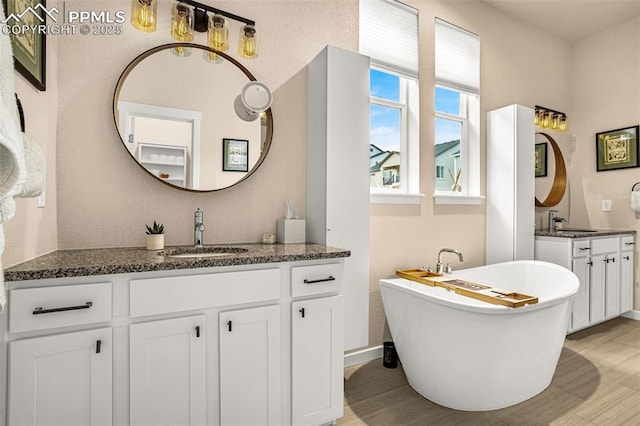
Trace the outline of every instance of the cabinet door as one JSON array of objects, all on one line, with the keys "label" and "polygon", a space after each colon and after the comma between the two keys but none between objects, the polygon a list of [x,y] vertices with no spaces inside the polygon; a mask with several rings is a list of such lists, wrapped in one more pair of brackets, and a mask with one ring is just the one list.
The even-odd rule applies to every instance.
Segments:
[{"label": "cabinet door", "polygon": [[620,265],[618,253],[606,254],[604,261],[605,263],[605,317],[609,319],[620,315]]},{"label": "cabinet door", "polygon": [[219,313],[220,373],[220,425],[282,425],[282,359],[280,305],[223,312]]},{"label": "cabinet door", "polygon": [[342,296],[329,297],[292,302],[292,424],[297,425],[316,425],[329,422],[342,416],[343,412],[343,313]]},{"label": "cabinet door", "polygon": [[130,326],[130,424],[135,425],[203,425],[206,421],[206,381],[204,315],[134,324]]},{"label": "cabinet door", "polygon": [[590,323],[594,324],[605,320],[605,293],[606,271],[606,263],[605,261],[606,255],[601,254],[592,256],[591,282],[590,293]]},{"label": "cabinet door", "polygon": [[110,425],[112,421],[112,342],[110,327],[93,330],[28,339],[9,343],[9,401],[8,424],[15,425]]},{"label": "cabinet door", "polygon": [[621,253],[620,268],[620,312],[623,313],[627,312],[633,309],[633,303],[634,269],[634,254],[633,249],[629,251],[624,251]]},{"label": "cabinet door", "polygon": [[580,287],[573,302],[572,318],[569,330],[574,331],[589,326],[590,300],[590,281],[591,263],[590,259],[586,257],[576,258],[573,261],[572,269],[578,278],[580,283]]}]

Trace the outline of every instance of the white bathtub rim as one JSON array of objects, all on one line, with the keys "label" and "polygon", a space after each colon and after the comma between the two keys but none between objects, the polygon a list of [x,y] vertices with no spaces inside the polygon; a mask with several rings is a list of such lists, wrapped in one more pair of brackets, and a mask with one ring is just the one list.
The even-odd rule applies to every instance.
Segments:
[{"label": "white bathtub rim", "polygon": [[[456,294],[441,287],[433,287],[425,285],[403,278],[383,279],[379,281],[380,288],[385,287],[403,292],[419,298],[431,301],[438,304],[460,310],[489,314],[508,315],[543,309],[561,303],[575,296],[579,289],[580,284],[578,278],[569,270],[558,265],[547,262],[526,260],[522,261],[504,262],[512,264],[532,264],[557,270],[567,277],[572,285],[567,286],[567,290],[558,293],[551,299],[541,300],[537,303],[515,308],[490,303]],[[460,271],[469,271],[496,266],[501,264],[492,264],[466,269]]]}]

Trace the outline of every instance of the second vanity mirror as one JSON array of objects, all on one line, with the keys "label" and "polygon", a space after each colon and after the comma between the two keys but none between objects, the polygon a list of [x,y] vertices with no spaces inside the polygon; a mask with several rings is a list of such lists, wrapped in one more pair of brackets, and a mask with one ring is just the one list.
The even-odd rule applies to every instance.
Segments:
[{"label": "second vanity mirror", "polygon": [[174,43],[153,48],[136,57],[123,72],[116,87],[113,103],[114,119],[123,144],[133,159],[147,172],[170,186],[192,191],[213,191],[230,187],[247,178],[261,165],[269,150],[273,131],[273,120],[270,108],[249,117],[237,113],[239,95],[248,91],[247,87],[270,102],[270,93],[246,68],[229,56],[201,45],[186,43]]}]

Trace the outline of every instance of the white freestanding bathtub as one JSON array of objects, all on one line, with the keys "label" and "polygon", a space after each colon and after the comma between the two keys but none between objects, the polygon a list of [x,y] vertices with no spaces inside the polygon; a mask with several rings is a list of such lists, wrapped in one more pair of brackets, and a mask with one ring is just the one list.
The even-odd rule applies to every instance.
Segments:
[{"label": "white freestanding bathtub", "polygon": [[481,411],[503,408],[523,401],[543,391],[551,382],[564,342],[573,298],[579,287],[578,278],[570,270],[551,263],[536,261],[515,261],[456,271],[452,275],[463,280],[539,297],[539,303],[517,308],[496,305],[459,295],[440,287],[433,287],[401,278],[380,280],[381,294],[387,319],[397,352],[410,385],[421,395],[434,402],[450,408],[471,411]]}]

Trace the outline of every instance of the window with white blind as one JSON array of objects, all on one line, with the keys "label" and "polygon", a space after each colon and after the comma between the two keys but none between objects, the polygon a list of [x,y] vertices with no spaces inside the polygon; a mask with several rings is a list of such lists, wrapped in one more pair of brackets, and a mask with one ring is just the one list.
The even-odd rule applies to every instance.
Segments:
[{"label": "window with white blind", "polygon": [[371,202],[376,203],[419,203],[419,134],[418,79],[418,11],[395,0],[360,0],[360,53],[371,57],[370,86],[370,180]]},{"label": "window with white blind", "polygon": [[479,103],[480,83],[480,43],[479,36],[436,17],[435,26],[435,148],[434,163],[435,177],[434,200],[440,204],[479,204],[482,198],[480,194],[480,113]]}]

